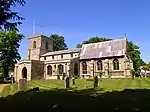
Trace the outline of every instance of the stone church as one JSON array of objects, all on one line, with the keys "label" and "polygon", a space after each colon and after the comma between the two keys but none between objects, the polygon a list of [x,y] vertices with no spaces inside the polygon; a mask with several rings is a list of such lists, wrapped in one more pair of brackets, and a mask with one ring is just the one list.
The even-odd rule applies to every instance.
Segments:
[{"label": "stone church", "polygon": [[92,77],[100,72],[102,73],[102,77],[106,78],[111,77],[113,78],[118,77],[130,77],[131,75],[129,70],[133,68],[133,64],[132,61],[129,56],[126,36],[119,39],[103,42],[87,44],[83,45],[82,48],[69,49],[67,50],[53,51],[53,39],[49,37],[47,37],[43,35],[37,35],[39,36],[35,36],[28,38],[28,54],[27,59],[21,61],[15,65],[14,76],[15,80],[17,81],[22,78],[26,78],[27,80],[46,79],[57,79],[57,74],[61,77],[63,73],[68,76],[72,77],[73,76],[77,76],[81,78],[87,78]]}]

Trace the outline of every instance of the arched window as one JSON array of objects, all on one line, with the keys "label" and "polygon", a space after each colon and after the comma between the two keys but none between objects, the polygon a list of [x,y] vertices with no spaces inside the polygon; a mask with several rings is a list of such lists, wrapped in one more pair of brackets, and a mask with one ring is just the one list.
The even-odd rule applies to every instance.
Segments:
[{"label": "arched window", "polygon": [[119,70],[119,60],[118,59],[114,59],[113,62],[113,66],[114,70]]},{"label": "arched window", "polygon": [[48,42],[46,42],[45,44],[45,48],[47,51],[48,47]]},{"label": "arched window", "polygon": [[98,60],[97,63],[97,70],[103,70],[103,64],[101,60]]},{"label": "arched window", "polygon": [[85,62],[82,63],[82,68],[83,74],[87,74],[87,63]]},{"label": "arched window", "polygon": [[58,68],[59,74],[63,74],[64,70],[64,69],[63,65],[59,64],[61,65],[58,65]]},{"label": "arched window", "polygon": [[34,41],[33,44],[33,48],[36,48],[36,41]]},{"label": "arched window", "polygon": [[74,65],[74,76],[78,76],[78,64],[76,62]]},{"label": "arched window", "polygon": [[47,75],[52,75],[52,67],[53,66],[49,65],[47,67]]}]

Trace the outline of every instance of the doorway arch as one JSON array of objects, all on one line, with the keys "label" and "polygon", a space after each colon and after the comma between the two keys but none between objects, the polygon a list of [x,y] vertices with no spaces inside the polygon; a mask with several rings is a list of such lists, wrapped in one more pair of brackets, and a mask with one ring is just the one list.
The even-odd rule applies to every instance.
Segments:
[{"label": "doorway arch", "polygon": [[25,66],[22,70],[22,78],[28,79],[27,78],[27,68]]},{"label": "doorway arch", "polygon": [[78,76],[78,64],[76,62],[74,65],[74,76]]}]

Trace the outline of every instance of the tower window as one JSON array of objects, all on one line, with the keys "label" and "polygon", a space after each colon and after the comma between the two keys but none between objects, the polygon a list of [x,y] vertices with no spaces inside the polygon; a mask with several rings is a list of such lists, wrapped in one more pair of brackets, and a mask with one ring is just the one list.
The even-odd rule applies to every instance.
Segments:
[{"label": "tower window", "polygon": [[45,44],[45,48],[47,51],[48,47],[48,42],[46,42]]},{"label": "tower window", "polygon": [[44,60],[46,60],[46,57],[44,57]]},{"label": "tower window", "polygon": [[36,41],[34,41],[33,44],[33,48],[36,48]]}]

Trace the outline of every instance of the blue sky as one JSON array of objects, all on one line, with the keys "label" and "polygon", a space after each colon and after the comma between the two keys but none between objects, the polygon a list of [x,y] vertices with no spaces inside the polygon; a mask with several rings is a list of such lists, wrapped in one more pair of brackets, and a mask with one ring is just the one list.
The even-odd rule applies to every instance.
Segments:
[{"label": "blue sky", "polygon": [[19,11],[20,15],[26,18],[23,23],[19,28],[21,33],[22,33],[26,36],[22,41],[19,51],[22,58],[26,58],[27,54],[27,38],[33,35],[33,21],[35,21],[35,34],[40,34],[41,32],[46,35],[49,35],[55,33],[59,34],[65,37],[66,42],[69,48],[74,48],[79,43],[90,38],[90,37],[95,36],[105,37],[117,39],[118,38],[122,38],[126,32],[128,39],[133,41],[136,44],[140,46],[141,54],[142,58],[146,61],[150,61],[150,6],[149,8],[150,0],[26,0],[27,4],[23,7],[18,6],[14,10]]}]

